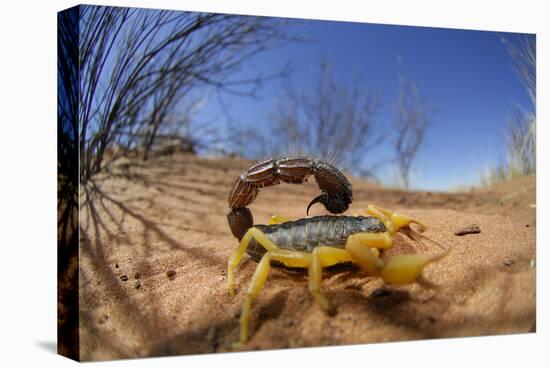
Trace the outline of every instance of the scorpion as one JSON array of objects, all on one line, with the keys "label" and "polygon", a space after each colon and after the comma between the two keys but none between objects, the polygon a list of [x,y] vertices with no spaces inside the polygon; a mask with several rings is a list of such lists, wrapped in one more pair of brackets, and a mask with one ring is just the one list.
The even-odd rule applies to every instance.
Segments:
[{"label": "scorpion", "polygon": [[328,215],[316,216],[293,220],[275,214],[267,224],[254,224],[251,212],[246,206],[252,203],[262,188],[281,183],[300,184],[306,182],[310,175],[314,176],[321,193],[310,202],[305,213],[309,215],[310,206],[320,202],[331,214],[340,214],[347,210],[352,200],[352,186],[344,174],[329,162],[308,157],[284,157],[262,161],[252,166],[237,178],[229,195],[228,201],[230,210],[227,217],[231,232],[239,241],[239,245],[231,254],[228,263],[227,284],[230,295],[234,296],[234,272],[245,252],[258,264],[247,289],[240,317],[240,335],[238,345],[244,345],[248,343],[252,303],[259,295],[265,284],[271,265],[307,269],[309,292],[317,304],[329,314],[334,311],[332,305],[320,289],[324,268],[343,263],[354,263],[369,276],[379,276],[387,284],[409,284],[418,281],[425,266],[446,256],[449,251],[435,241],[444,251],[432,254],[396,255],[385,261],[380,258],[380,251],[391,247],[395,233],[401,233],[414,240],[429,239],[412,228],[411,224],[417,225],[422,232],[426,227],[423,223],[404,215],[369,204],[363,216]]}]

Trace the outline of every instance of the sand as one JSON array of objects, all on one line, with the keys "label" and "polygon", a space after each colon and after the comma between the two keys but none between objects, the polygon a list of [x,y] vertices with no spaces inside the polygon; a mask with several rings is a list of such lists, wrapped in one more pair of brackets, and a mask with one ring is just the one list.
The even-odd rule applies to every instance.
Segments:
[{"label": "sand", "polygon": [[[241,159],[210,159],[181,154],[146,161],[120,159],[94,179],[95,193],[89,197],[82,188],[80,218],[80,360],[102,360],[167,355],[230,352],[232,343],[238,340],[240,311],[245,289],[257,264],[245,257],[236,272],[237,295],[230,298],[226,286],[226,266],[228,257],[237,244],[226,225],[227,196],[236,176],[249,166],[251,162]],[[347,214],[359,214],[370,202],[415,217],[429,226],[424,234],[452,249],[448,256],[425,269],[426,283],[403,286],[387,286],[380,279],[368,277],[353,267],[341,267],[325,273],[322,290],[336,307],[335,315],[327,315],[309,296],[305,273],[272,268],[265,288],[253,307],[250,342],[245,349],[253,350],[335,345],[532,332],[535,328],[536,311],[535,302],[536,260],[535,177],[525,177],[487,189],[458,193],[415,192],[391,189],[353,178],[354,200]],[[319,191],[311,179],[306,185],[282,185],[264,189],[250,208],[257,223],[265,223],[273,213],[296,218],[304,216],[307,204]],[[385,256],[401,253],[438,252],[437,246],[423,247],[397,235],[395,245]],[[468,226],[478,226],[480,232],[458,236],[454,232]],[[317,204],[312,214],[324,214],[323,207]]]}]

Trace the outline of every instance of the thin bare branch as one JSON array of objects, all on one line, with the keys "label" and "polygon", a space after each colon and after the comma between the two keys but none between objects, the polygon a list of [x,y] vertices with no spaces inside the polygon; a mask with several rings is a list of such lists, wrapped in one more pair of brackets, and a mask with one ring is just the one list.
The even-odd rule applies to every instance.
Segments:
[{"label": "thin bare branch", "polygon": [[395,105],[395,110],[396,114],[394,122],[394,128],[396,135],[394,141],[395,157],[401,186],[406,188],[410,188],[410,177],[412,165],[421,145],[424,141],[425,135],[431,119],[431,108],[421,94],[417,82],[410,78],[403,75],[399,72],[398,75],[398,87]]},{"label": "thin bare branch", "polygon": [[191,94],[208,87],[243,96],[254,96],[263,83],[277,77],[278,73],[239,80],[230,78],[244,62],[258,53],[281,43],[285,37],[279,30],[277,20],[271,18],[183,12],[92,6],[81,6],[80,17],[79,96],[79,131],[81,162],[81,177],[84,181],[101,169],[105,151],[116,143],[128,147],[138,145],[142,147],[145,160],[157,137],[175,110],[184,111],[179,107],[192,105],[188,99]]},{"label": "thin bare branch", "polygon": [[348,82],[336,78],[330,64],[325,60],[321,60],[318,71],[313,87],[296,91],[289,82],[284,88],[284,93],[280,96],[276,110],[272,113],[273,127],[273,134],[276,138],[277,146],[282,152],[302,151],[332,160],[358,174],[369,175],[369,168],[368,153],[377,147],[383,141],[383,136],[375,124],[375,118],[379,105],[378,97],[375,93],[366,91],[360,83],[360,77]]}]

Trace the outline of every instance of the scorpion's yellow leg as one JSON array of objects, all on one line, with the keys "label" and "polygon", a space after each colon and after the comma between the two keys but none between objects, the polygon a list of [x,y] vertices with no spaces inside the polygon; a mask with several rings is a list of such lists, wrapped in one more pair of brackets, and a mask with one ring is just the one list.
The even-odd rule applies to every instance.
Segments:
[{"label": "scorpion's yellow leg", "polygon": [[[240,343],[245,345],[248,341],[249,325],[251,314],[251,309],[253,301],[259,295],[265,284],[270,268],[270,261],[273,260],[279,261],[290,267],[298,267],[305,268],[309,266],[311,261],[311,255],[304,252],[300,252],[284,250],[276,250],[273,252],[268,252],[263,256],[256,269],[245,296],[245,300],[242,309],[240,319]],[[257,240],[259,238],[253,237]]]},{"label": "scorpion's yellow leg", "polygon": [[349,236],[346,242],[346,250],[360,267],[370,275],[374,275],[378,274],[384,265],[383,261],[377,256],[378,254],[373,252],[371,248],[386,248],[391,247],[392,243],[391,237],[388,232],[383,232],[375,233],[365,232],[354,234]]},{"label": "scorpion's yellow leg", "polygon": [[254,238],[260,245],[273,254],[278,253],[280,255],[284,255],[280,261],[290,267],[308,267],[303,265],[303,258],[299,252],[294,251],[282,250],[269,239],[265,234],[255,227],[251,227],[246,233],[241,240],[238,246],[231,255],[228,261],[227,283],[229,292],[233,297],[234,293],[234,270],[238,265],[252,238]]},{"label": "scorpion's yellow leg", "polygon": [[252,278],[246,294],[240,318],[240,343],[245,344],[248,340],[249,324],[251,316],[251,309],[253,301],[259,295],[265,284],[270,267],[270,260],[278,261],[289,267],[308,268],[308,288],[317,303],[325,310],[330,310],[330,305],[328,301],[320,291],[320,285],[322,281],[322,268],[344,262],[352,262],[353,260],[349,253],[343,249],[322,246],[315,249],[312,254],[304,252],[285,250],[280,249],[275,245],[262,233],[258,230],[252,232],[248,241],[253,237],[257,241],[265,247],[269,247],[268,251],[262,258]]},{"label": "scorpion's yellow leg", "polygon": [[380,275],[384,281],[389,284],[407,284],[415,282],[420,276],[425,266],[432,262],[440,259],[448,254],[449,250],[436,254],[400,255],[392,257],[386,264],[372,252],[372,247],[378,247],[382,233],[360,233],[349,236],[346,243],[346,249],[350,254],[355,262],[370,275]]},{"label": "scorpion's yellow leg", "polygon": [[390,234],[394,234],[402,228],[407,226],[413,223],[417,224],[423,228],[427,228],[424,224],[403,214],[395,213],[383,208],[372,205],[368,205],[367,209],[366,211],[368,215],[375,217],[379,219],[383,222],[387,229]]},{"label": "scorpion's yellow leg", "polygon": [[281,224],[289,221],[292,220],[288,218],[283,216],[278,215],[274,215],[269,219],[268,224],[268,225]]},{"label": "scorpion's yellow leg", "polygon": [[309,266],[311,255],[307,253],[286,250],[282,250],[277,246],[262,232],[258,228],[251,227],[243,237],[237,248],[232,254],[228,262],[228,284],[229,292],[234,296],[233,272],[243,255],[252,238],[265,248],[267,252],[258,265],[246,294],[241,314],[240,321],[241,326],[240,333],[240,342],[244,344],[248,339],[248,328],[252,303],[264,286],[270,267],[270,260],[277,260],[290,267],[300,267],[305,268]]},{"label": "scorpion's yellow leg", "polygon": [[264,285],[270,268],[270,255],[268,251],[262,258],[257,267],[245,296],[245,301],[242,308],[240,319],[240,344],[246,344],[248,340],[249,324],[251,313],[251,308],[253,300],[258,296]]},{"label": "scorpion's yellow leg", "polygon": [[252,226],[246,233],[241,240],[238,247],[234,251],[231,255],[228,261],[228,266],[227,283],[230,294],[234,296],[234,275],[233,277],[234,270],[237,266],[245,252],[247,247],[249,244],[251,239],[253,238],[265,248],[268,252],[280,250],[263,232],[258,229]]},{"label": "scorpion's yellow leg", "polygon": [[308,268],[308,289],[315,300],[321,307],[327,311],[331,311],[331,306],[327,298],[320,292],[320,287],[322,280],[322,268],[345,262],[354,262],[350,255],[346,250],[342,249],[325,246],[321,246],[314,249],[311,255],[311,262]]},{"label": "scorpion's yellow leg", "polygon": [[275,250],[272,252],[267,252],[262,258],[255,271],[246,294],[240,318],[240,343],[245,345],[248,341],[249,325],[251,317],[251,309],[253,301],[259,295],[265,284],[270,267],[270,260],[278,261],[289,267],[308,268],[308,287],[310,292],[317,303],[324,309],[329,311],[331,307],[327,299],[320,291],[320,285],[322,281],[322,268],[344,262],[352,262],[353,260],[347,250],[323,246],[317,248],[311,253],[283,250]]}]

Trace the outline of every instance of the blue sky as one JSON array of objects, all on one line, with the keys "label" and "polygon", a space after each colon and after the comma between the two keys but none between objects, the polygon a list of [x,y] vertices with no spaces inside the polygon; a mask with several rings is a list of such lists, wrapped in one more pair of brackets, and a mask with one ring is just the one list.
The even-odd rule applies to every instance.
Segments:
[{"label": "blue sky", "polygon": [[[430,102],[435,112],[424,143],[417,156],[412,171],[412,188],[430,190],[447,190],[462,186],[476,184],[483,169],[495,165],[505,159],[505,129],[515,104],[527,107],[529,103],[528,95],[515,71],[512,60],[500,39],[500,35],[513,39],[516,34],[477,31],[306,20],[290,20],[286,30],[292,34],[307,38],[309,42],[291,43],[257,56],[245,65],[236,77],[273,73],[290,61],[293,67],[292,85],[307,87],[311,85],[321,58],[327,59],[332,65],[336,75],[345,79],[361,77],[365,88],[378,93],[382,104],[376,121],[382,126],[391,127],[397,83],[398,57],[401,61],[401,70],[419,82],[423,96]],[[260,92],[257,99],[228,96],[223,97],[232,120],[241,125],[267,130],[270,122],[269,116],[275,110],[277,97],[282,94],[282,82],[276,81],[267,84]],[[225,119],[215,98],[209,98],[198,119]],[[389,159],[394,155],[389,141],[380,147],[372,159]],[[383,182],[391,183],[393,179],[393,168],[388,164],[376,173]]]}]

